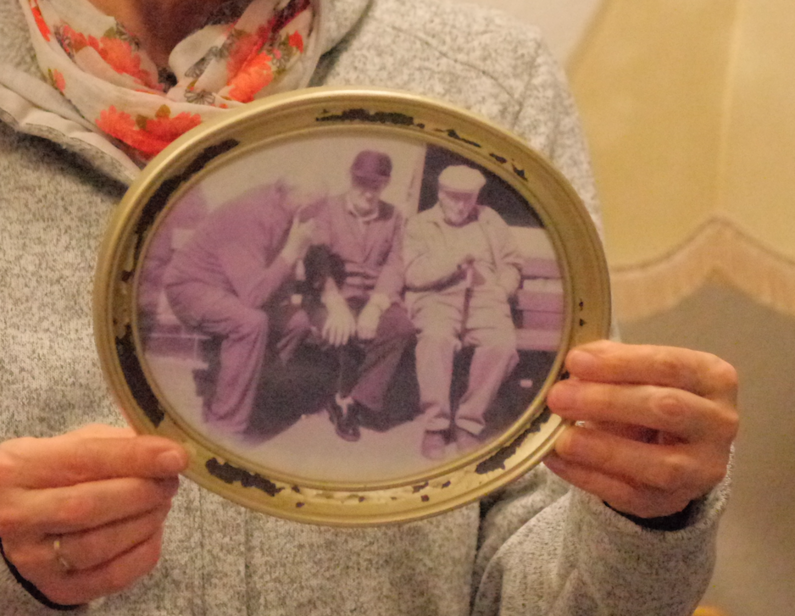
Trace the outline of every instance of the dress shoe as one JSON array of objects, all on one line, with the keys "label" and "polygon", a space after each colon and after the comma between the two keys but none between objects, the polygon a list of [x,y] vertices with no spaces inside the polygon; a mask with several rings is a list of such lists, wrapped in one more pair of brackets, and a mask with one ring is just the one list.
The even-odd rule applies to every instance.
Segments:
[{"label": "dress shoe", "polygon": [[334,398],[328,403],[327,409],[330,422],[336,427],[341,422],[345,415],[345,410],[347,405],[345,400],[337,393]]},{"label": "dress shoe", "polygon": [[479,437],[457,426],[454,431],[454,435],[458,452],[462,454],[470,452],[478,448],[482,444]]},{"label": "dress shoe", "polygon": [[390,417],[383,412],[377,412],[357,402],[358,416],[358,423],[361,428],[365,428],[379,433],[387,432],[393,425]]},{"label": "dress shoe", "polygon": [[358,404],[350,397],[342,398],[340,394],[336,394],[334,399],[329,403],[329,417],[332,423],[338,436],[344,440],[351,442],[358,441],[361,437],[358,419]]},{"label": "dress shoe", "polygon": [[421,445],[421,454],[426,458],[433,460],[440,460],[445,457],[446,437],[445,431],[425,431]]}]

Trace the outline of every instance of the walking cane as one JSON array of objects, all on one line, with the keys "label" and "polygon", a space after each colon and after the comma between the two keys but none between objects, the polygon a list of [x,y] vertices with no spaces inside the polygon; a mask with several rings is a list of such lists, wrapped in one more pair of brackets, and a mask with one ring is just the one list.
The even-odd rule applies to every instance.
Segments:
[{"label": "walking cane", "polygon": [[472,263],[468,263],[467,270],[465,276],[465,288],[462,309],[462,315],[461,326],[462,332],[465,328],[468,317],[469,307],[473,291],[474,281],[474,267]]}]

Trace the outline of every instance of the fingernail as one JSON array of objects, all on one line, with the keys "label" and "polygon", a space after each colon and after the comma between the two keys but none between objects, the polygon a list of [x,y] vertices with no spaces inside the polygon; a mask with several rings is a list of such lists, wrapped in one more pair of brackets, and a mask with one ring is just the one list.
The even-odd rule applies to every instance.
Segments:
[{"label": "fingernail", "polygon": [[168,451],[159,455],[156,460],[156,464],[159,470],[164,473],[177,473],[185,469],[186,463],[184,457],[178,451]]},{"label": "fingernail", "polygon": [[565,466],[565,462],[555,453],[553,452],[544,459],[544,463],[551,471],[556,472],[562,471]]},{"label": "fingernail", "polygon": [[547,399],[548,404],[553,411],[562,410],[573,406],[574,400],[574,387],[567,381],[562,381],[555,384],[551,389]]},{"label": "fingernail", "polygon": [[166,493],[172,498],[178,491],[180,486],[180,482],[178,476],[167,477],[169,478],[158,479],[157,481]]},{"label": "fingernail", "polygon": [[565,430],[558,438],[555,444],[555,452],[562,460],[571,459],[577,459],[577,449],[575,445],[573,435],[571,430]]},{"label": "fingernail", "polygon": [[589,373],[595,371],[598,366],[598,359],[592,354],[582,350],[575,349],[568,354],[566,364],[569,370],[574,373]]}]

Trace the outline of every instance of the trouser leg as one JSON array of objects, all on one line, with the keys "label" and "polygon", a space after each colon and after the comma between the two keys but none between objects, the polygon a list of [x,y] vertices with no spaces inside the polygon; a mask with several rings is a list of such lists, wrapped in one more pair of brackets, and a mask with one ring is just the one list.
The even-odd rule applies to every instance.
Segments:
[{"label": "trouser leg", "polygon": [[342,398],[346,398],[350,396],[356,384],[356,379],[358,370],[360,350],[356,346],[355,341],[350,341],[336,349],[338,369],[337,391]]},{"label": "trouser leg", "polygon": [[300,346],[306,339],[310,333],[311,327],[309,316],[302,307],[288,304],[269,309],[271,317],[271,327],[272,337],[277,341],[273,350],[283,365],[291,360]]},{"label": "trouser leg", "polygon": [[205,333],[222,337],[213,398],[204,405],[204,417],[207,422],[217,425],[226,431],[240,433],[248,426],[267,348],[270,319],[263,310],[246,306],[236,296],[221,289],[201,284],[188,283],[166,287],[166,294],[175,313],[186,325],[197,328]]},{"label": "trouser leg", "polygon": [[460,347],[460,343],[456,337],[429,332],[419,334],[416,351],[417,376],[419,387],[421,407],[426,417],[426,431],[438,431],[450,429],[451,423],[450,390],[451,386],[454,355]]},{"label": "trouser leg", "polygon": [[485,414],[491,404],[494,400],[501,385],[516,366],[518,359],[515,342],[512,337],[508,335],[508,340],[486,344],[475,348],[470,368],[467,388],[460,401],[455,416],[455,422],[456,426],[474,435],[480,434],[485,426]]},{"label": "trouser leg", "polygon": [[231,432],[239,433],[244,431],[248,425],[267,350],[269,323],[268,315],[260,310],[250,309],[244,314],[239,312],[235,323],[230,323],[221,344],[218,375],[216,381],[215,394],[209,405],[205,407],[207,421],[220,426]]},{"label": "trouser leg", "polygon": [[333,346],[323,339],[322,332],[328,316],[328,311],[323,305],[312,305],[309,309],[308,320],[310,324],[310,331],[308,337],[309,342],[321,352],[327,355],[331,361],[336,362],[336,390],[343,398],[348,396],[354,384],[356,365],[356,349],[352,348],[351,342],[338,347]]},{"label": "trouser leg", "polygon": [[415,340],[415,329],[403,308],[394,304],[382,314],[373,340],[360,342],[364,350],[364,358],[354,373],[357,377],[349,395],[356,401],[370,409],[379,412],[383,410],[385,394],[393,378],[398,365],[405,351]]}]

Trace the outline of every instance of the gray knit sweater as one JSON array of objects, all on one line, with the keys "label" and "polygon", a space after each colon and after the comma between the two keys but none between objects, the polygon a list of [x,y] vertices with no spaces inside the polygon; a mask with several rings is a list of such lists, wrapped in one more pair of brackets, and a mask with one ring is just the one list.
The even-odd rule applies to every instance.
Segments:
[{"label": "gray knit sweater", "polygon": [[[723,485],[699,504],[687,528],[674,532],[646,530],[608,509],[595,498],[570,488],[542,467],[487,500],[429,520],[384,528],[344,530],[297,524],[253,513],[184,481],[169,519],[162,560],[154,572],[130,589],[91,608],[96,614],[117,616],[334,615],[346,614],[427,616],[476,614],[673,616],[690,614],[709,580],[713,564],[716,527],[727,493]],[[0,0],[0,231],[0,438],[54,435],[91,421],[119,424],[120,416],[107,395],[93,344],[90,296],[95,257],[107,219],[137,170],[103,138],[92,131],[38,74],[17,0]],[[440,98],[472,110],[517,133],[545,155],[568,177],[596,217],[596,203],[590,170],[576,117],[560,73],[534,31],[498,14],[465,5],[422,0],[329,0],[325,51],[313,84],[387,86]],[[0,612],[4,616],[32,616],[51,612],[31,598],[0,563]]]}]

